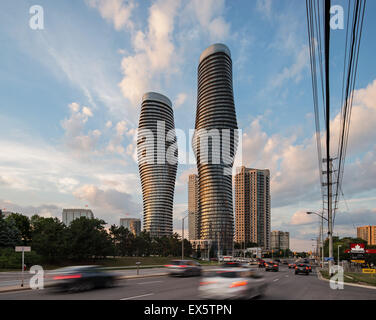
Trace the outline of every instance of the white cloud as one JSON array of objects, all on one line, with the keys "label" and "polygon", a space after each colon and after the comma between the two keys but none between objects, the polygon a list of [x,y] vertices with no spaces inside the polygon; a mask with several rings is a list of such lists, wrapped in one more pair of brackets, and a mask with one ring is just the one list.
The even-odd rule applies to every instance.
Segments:
[{"label": "white cloud", "polygon": [[256,7],[256,9],[262,13],[264,13],[267,18],[270,19],[272,14],[272,0],[257,0]]},{"label": "white cloud", "polygon": [[148,91],[155,91],[158,86],[156,79],[167,76],[174,71],[174,52],[175,48],[172,40],[174,25],[174,19],[181,1],[171,0],[164,1],[156,1],[149,9],[148,27],[146,32],[139,30],[133,34],[133,47],[136,53],[132,55],[123,58],[121,65],[124,77],[120,84],[119,84],[123,94],[130,101],[134,107],[139,107],[141,100],[143,94]]},{"label": "white cloud", "polygon": [[293,214],[290,223],[293,225],[301,225],[310,224],[317,221],[317,217],[315,217],[311,214],[312,215],[308,215],[307,212],[309,210],[301,210]]},{"label": "white cloud", "polygon": [[309,67],[309,55],[308,46],[303,45],[299,51],[297,51],[292,65],[284,68],[281,72],[274,76],[271,82],[271,88],[282,86],[285,82],[289,80],[294,80],[297,84],[302,78],[302,72]]},{"label": "white cloud", "polygon": [[[244,129],[243,140],[243,163],[248,166],[262,169],[267,168],[271,170],[271,189],[273,206],[279,206],[310,200],[318,200],[321,196],[319,184],[316,141],[314,136],[297,144],[298,134],[287,136],[276,134],[270,136],[263,131],[260,123],[261,121],[259,117],[251,123],[249,127]],[[347,159],[352,159],[345,165],[344,186],[344,191],[353,194],[376,189],[376,143],[376,132],[374,128],[376,124],[376,80],[365,89],[357,90],[355,94],[348,148]],[[338,114],[331,123],[333,135],[332,140],[332,150],[337,150],[339,128],[340,130],[340,114]],[[354,159],[355,155],[359,157]]]},{"label": "white cloud", "polygon": [[178,108],[182,106],[185,102],[188,96],[186,93],[179,93],[174,102],[173,106],[176,108]]},{"label": "white cloud", "polygon": [[230,31],[230,24],[226,22],[223,16],[225,13],[225,0],[209,0],[205,1],[197,0],[193,0],[190,5],[191,5],[195,15],[200,25],[203,30],[208,33],[211,42],[217,42],[226,40],[229,35]]},{"label": "white cloud", "polygon": [[113,210],[123,212],[138,213],[140,209],[139,205],[134,202],[131,195],[127,193],[122,192],[112,189],[103,190],[94,185],[84,185],[73,191],[73,195],[77,198],[81,200],[87,200],[93,206],[99,208]]},{"label": "white cloud", "polygon": [[129,28],[133,28],[133,23],[130,18],[131,18],[132,11],[136,5],[133,0],[124,1],[126,0],[85,0],[90,7],[97,8],[103,18],[113,23],[116,30],[120,30],[125,27]]},{"label": "white cloud", "polygon": [[66,145],[76,154],[85,157],[86,153],[94,151],[97,143],[102,133],[97,129],[90,131],[85,135],[83,132],[85,125],[88,120],[88,118],[94,116],[90,108],[84,106],[81,111],[80,105],[75,102],[68,105],[71,112],[69,118],[64,119],[61,123],[62,126],[65,131],[64,140]]}]

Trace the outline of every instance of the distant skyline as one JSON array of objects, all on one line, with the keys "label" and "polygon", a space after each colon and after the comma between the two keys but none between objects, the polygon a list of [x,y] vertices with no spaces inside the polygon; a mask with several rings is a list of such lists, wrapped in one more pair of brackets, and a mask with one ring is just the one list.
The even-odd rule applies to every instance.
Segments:
[{"label": "distant skyline", "polygon": [[[0,71],[0,151],[0,207],[30,215],[34,213],[61,218],[62,208],[88,208],[109,224],[118,224],[121,217],[142,218],[142,195],[137,163],[135,133],[141,108],[142,94],[148,91],[160,92],[172,100],[176,128],[187,131],[194,128],[196,108],[197,69],[201,52],[213,43],[224,43],[230,48],[233,62],[234,97],[239,129],[243,129],[243,165],[252,168],[271,170],[271,230],[290,231],[290,247],[295,250],[311,250],[319,231],[319,217],[303,213],[322,209],[314,134],[315,129],[306,22],[305,2],[300,0],[265,0],[243,1],[205,0],[184,1],[174,0],[144,1],[126,0],[37,1],[44,10],[44,30],[32,30],[29,26],[29,8],[36,3],[28,0],[2,1],[0,16],[0,40],[2,44]],[[376,72],[374,32],[376,28],[376,1],[368,1],[361,47],[347,158],[343,183],[346,202],[342,201],[335,222],[334,235],[356,237],[356,227],[376,224]],[[345,30],[332,31],[332,129],[338,133],[342,77]],[[196,172],[195,165],[178,165],[174,202],[174,230],[180,232],[182,219],[188,211],[188,175]],[[337,4],[347,8],[346,1],[331,1]]]}]

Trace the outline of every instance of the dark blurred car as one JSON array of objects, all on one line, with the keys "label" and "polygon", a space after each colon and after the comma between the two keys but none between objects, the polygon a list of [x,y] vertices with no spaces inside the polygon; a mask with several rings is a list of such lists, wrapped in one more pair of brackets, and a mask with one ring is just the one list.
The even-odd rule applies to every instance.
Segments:
[{"label": "dark blurred car", "polygon": [[295,268],[295,264],[293,263],[288,263],[288,267],[289,269],[294,268]]},{"label": "dark blurred car", "polygon": [[309,269],[308,265],[301,263],[300,263],[296,265],[295,269],[295,273],[296,275],[302,273],[308,275],[309,275]]},{"label": "dark blurred car", "polygon": [[287,265],[288,265],[288,261],[286,260],[282,260],[282,264]]},{"label": "dark blurred car", "polygon": [[238,262],[226,262],[222,264],[221,267],[224,268],[229,268],[240,267],[244,267],[244,263]]},{"label": "dark blurred car", "polygon": [[53,291],[69,291],[76,292],[90,290],[95,288],[104,287],[111,287],[115,285],[117,279],[117,275],[113,273],[107,272],[101,267],[93,265],[94,266],[75,266],[67,267],[55,270],[46,275],[47,278],[52,280],[49,288]]},{"label": "dark blurred car", "polygon": [[265,265],[265,271],[274,271],[278,272],[279,270],[279,266],[278,262],[274,261],[269,261],[271,262],[266,262]]},{"label": "dark blurred car", "polygon": [[258,267],[260,268],[264,268],[265,266],[265,261],[263,260],[259,260],[258,263]]},{"label": "dark blurred car", "polygon": [[248,268],[224,268],[211,271],[205,273],[201,280],[199,288],[199,296],[204,299],[250,299],[262,295],[265,290],[267,285],[263,276],[259,273],[252,271]]},{"label": "dark blurred car", "polygon": [[174,260],[169,263],[171,264],[164,266],[168,268],[169,274],[171,276],[200,276],[202,270],[201,266],[198,262],[190,260]]}]

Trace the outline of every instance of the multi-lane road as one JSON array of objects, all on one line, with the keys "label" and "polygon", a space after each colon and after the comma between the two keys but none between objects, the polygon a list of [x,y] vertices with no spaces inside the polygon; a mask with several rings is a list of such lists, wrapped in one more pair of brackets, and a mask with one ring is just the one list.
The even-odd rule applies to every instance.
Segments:
[{"label": "multi-lane road", "polygon": [[[198,300],[198,288],[200,281],[200,277],[179,278],[164,276],[154,276],[156,277],[139,278],[120,280],[114,288],[93,290],[85,292],[75,293],[50,293],[47,289],[43,290],[27,290],[14,292],[0,293],[0,300],[68,300],[94,299],[107,300]],[[265,275],[268,287],[265,293],[260,299],[267,300],[376,300],[376,290],[345,285],[344,290],[335,290],[331,289],[328,282],[319,279],[314,270],[309,276],[301,275],[295,275],[294,272],[283,265],[278,272],[267,272],[261,270]],[[149,272],[154,272],[163,271],[157,269]]]}]

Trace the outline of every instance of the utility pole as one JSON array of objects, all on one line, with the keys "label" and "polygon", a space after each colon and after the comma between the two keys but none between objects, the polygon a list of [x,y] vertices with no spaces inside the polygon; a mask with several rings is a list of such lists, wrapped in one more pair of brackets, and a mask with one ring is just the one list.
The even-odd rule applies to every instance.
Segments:
[{"label": "utility pole", "polygon": [[220,258],[220,252],[219,237],[219,233],[217,233],[217,259],[219,263],[220,260],[219,256]]},{"label": "utility pole", "polygon": [[184,260],[184,219],[188,217],[188,215],[184,217],[183,216],[182,223],[182,260]]}]

